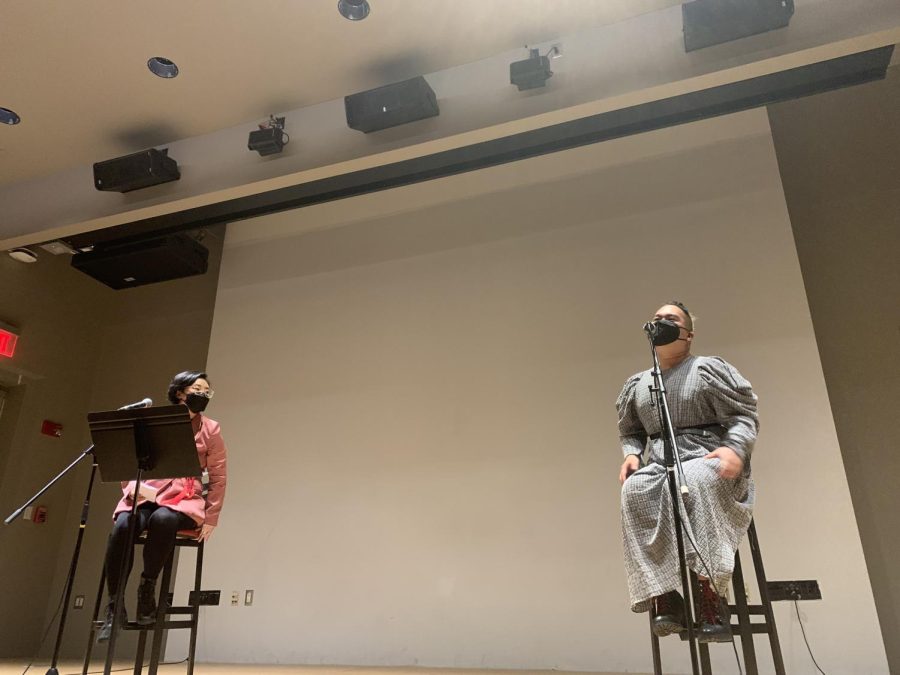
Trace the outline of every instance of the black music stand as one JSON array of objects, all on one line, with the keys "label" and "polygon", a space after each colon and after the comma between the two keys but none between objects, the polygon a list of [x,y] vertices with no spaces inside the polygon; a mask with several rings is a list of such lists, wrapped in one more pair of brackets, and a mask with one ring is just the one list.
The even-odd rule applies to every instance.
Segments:
[{"label": "black music stand", "polygon": [[[183,404],[147,408],[89,413],[88,419],[94,445],[93,452],[103,482],[125,482],[134,480],[137,487],[144,478],[200,477],[202,473],[194,439],[194,434],[187,408]],[[111,673],[117,637],[119,612],[127,583],[125,573],[130,556],[126,553],[122,558],[119,574],[120,581],[114,601],[112,630],[108,645],[104,675]],[[133,546],[138,500],[133,498],[127,542]]]}]

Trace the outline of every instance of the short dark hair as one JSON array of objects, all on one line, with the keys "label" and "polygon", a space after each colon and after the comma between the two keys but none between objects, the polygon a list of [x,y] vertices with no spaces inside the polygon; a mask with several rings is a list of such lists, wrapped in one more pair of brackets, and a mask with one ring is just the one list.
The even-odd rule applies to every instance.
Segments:
[{"label": "short dark hair", "polygon": [[686,327],[689,331],[693,330],[693,316],[687,308],[682,302],[675,300],[670,300],[667,304],[678,307],[685,315],[686,319]]},{"label": "short dark hair", "polygon": [[204,379],[209,383],[209,379],[206,373],[201,371],[184,371],[174,376],[169,385],[167,395],[169,402],[175,405],[180,404],[177,393],[194,384],[199,379]]}]

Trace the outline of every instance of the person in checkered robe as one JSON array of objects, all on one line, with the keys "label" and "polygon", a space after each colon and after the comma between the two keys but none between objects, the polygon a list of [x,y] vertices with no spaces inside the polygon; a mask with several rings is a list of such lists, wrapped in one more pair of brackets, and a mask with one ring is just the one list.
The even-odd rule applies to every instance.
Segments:
[{"label": "person in checkered robe", "polygon": [[[693,336],[693,318],[683,304],[675,301],[658,309],[654,320],[667,320],[678,325],[679,339],[657,349],[688,493],[680,495],[685,534],[684,541],[688,566],[700,577],[700,642],[722,642],[731,640],[727,607],[721,598],[730,580],[734,565],[734,554],[751,521],[755,490],[749,462],[758,431],[757,398],[748,382],[734,367],[720,357],[694,356],[689,352]],[[684,630],[684,614],[671,499],[664,462],[664,444],[658,406],[650,389],[654,381],[649,369],[628,378],[616,402],[621,447],[626,458],[619,473],[622,484],[622,524],[625,565],[632,612],[654,611],[653,630],[659,637]]]}]

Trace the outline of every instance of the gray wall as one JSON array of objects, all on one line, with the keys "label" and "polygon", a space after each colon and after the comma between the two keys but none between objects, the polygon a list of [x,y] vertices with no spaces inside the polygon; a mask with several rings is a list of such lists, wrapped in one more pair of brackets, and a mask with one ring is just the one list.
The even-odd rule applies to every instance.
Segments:
[{"label": "gray wall", "polygon": [[[161,404],[169,378],[179,370],[205,367],[224,227],[211,230],[203,242],[210,250],[210,269],[207,275],[116,292],[70,268],[68,255],[56,258],[44,253],[36,265],[26,266],[0,255],[0,317],[22,326],[21,348],[13,365],[36,374],[21,387],[12,387],[13,403],[22,407],[16,419],[11,410],[1,421],[15,422],[12,443],[0,445],[0,461],[5,465],[0,500],[5,515],[69,462],[89,441],[85,415],[89,410],[108,409],[148,396]],[[57,607],[66,576],[90,469],[86,461],[41,501],[51,507],[49,524],[38,526],[26,521],[0,527],[0,580],[4,611],[0,612],[0,656],[31,656],[45,624]],[[88,597],[85,611],[70,611],[63,654],[73,657],[81,656],[100,570],[111,509],[118,493],[117,484],[97,484],[73,593]],[[37,432],[44,417],[66,424],[62,440],[41,437]],[[53,645],[55,627],[41,652],[48,655]],[[131,636],[124,641],[122,653],[127,651]]]},{"label": "gray wall", "polygon": [[[220,382],[212,416],[221,421],[229,450],[229,494],[220,526],[208,549],[205,584],[229,593],[254,588],[254,605],[205,607],[198,654],[204,660],[624,671],[649,671],[646,617],[630,614],[624,584],[619,517],[618,448],[613,401],[626,376],[646,367],[647,351],[638,326],[669,295],[684,298],[700,315],[696,349],[733,360],[760,393],[763,431],[753,467],[759,483],[758,524],[768,571],[773,578],[818,578],[827,598],[803,609],[807,628],[829,673],[886,673],[885,657],[806,302],[765,111],[755,110],[384,193],[230,225],[210,347],[210,365]],[[776,608],[790,673],[813,672],[792,607],[782,603]],[[683,645],[672,639],[663,644],[671,671],[687,670]],[[733,656],[728,648],[713,651],[718,670],[733,672]],[[182,657],[184,636],[171,637],[169,658]]]},{"label": "gray wall", "polygon": [[[19,326],[22,333],[14,360],[0,359],[4,381],[15,383],[22,374],[23,384],[10,388],[10,400],[0,422],[0,510],[4,517],[78,455],[88,442],[84,413],[100,353],[97,346],[103,323],[113,304],[112,292],[85,276],[70,270],[68,255],[58,259],[46,254],[36,264],[26,265],[0,254],[0,320]],[[22,520],[0,528],[0,655],[23,655],[33,653],[43,627],[48,605],[57,606],[58,594],[51,600],[51,583],[58,568],[58,560],[66,556],[67,532],[78,525],[69,510],[71,489],[80,481],[69,475],[37,503],[48,506],[48,522],[41,525]],[[48,419],[65,425],[61,439],[40,435],[41,421]]]},{"label": "gray wall", "polygon": [[770,117],[782,179],[830,400],[892,673],[900,671],[900,583],[897,573],[900,548],[900,492],[897,488],[900,462],[896,429],[900,374],[898,354],[898,299],[900,295],[900,179],[900,68],[893,67],[886,80],[772,107]]}]

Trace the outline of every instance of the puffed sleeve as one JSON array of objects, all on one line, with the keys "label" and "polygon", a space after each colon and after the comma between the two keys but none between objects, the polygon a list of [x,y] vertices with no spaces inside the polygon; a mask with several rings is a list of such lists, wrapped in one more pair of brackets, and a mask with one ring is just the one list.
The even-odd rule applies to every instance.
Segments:
[{"label": "puffed sleeve", "polygon": [[725,427],[726,433],[723,444],[736,452],[745,463],[750,456],[758,434],[757,396],[753,392],[751,385],[734,367],[719,357],[707,357],[699,364],[698,373],[706,385],[706,392],[716,417],[716,422]]},{"label": "puffed sleeve", "polygon": [[224,500],[227,474],[226,467],[226,449],[218,422],[212,422],[209,435],[207,455],[207,469],[209,477],[208,491],[206,498],[205,523],[216,527]]},{"label": "puffed sleeve", "polygon": [[635,393],[641,374],[636,374],[627,380],[615,403],[618,415],[618,426],[620,441],[624,456],[633,455],[641,456],[645,448],[648,436],[638,416],[635,401]]}]

